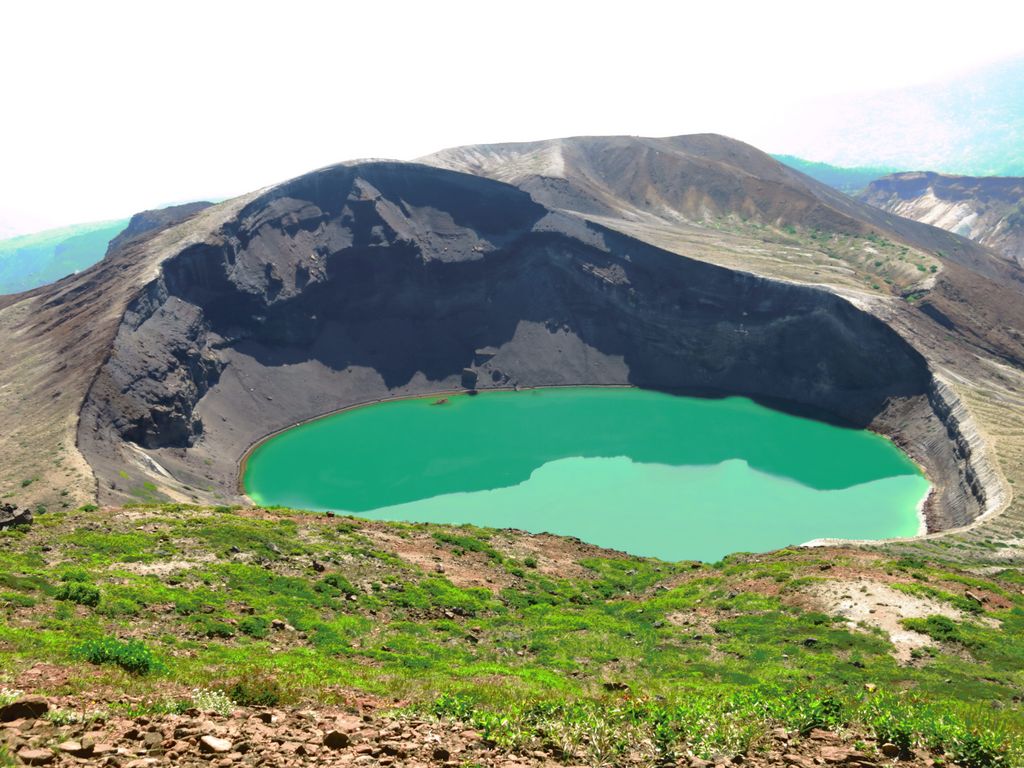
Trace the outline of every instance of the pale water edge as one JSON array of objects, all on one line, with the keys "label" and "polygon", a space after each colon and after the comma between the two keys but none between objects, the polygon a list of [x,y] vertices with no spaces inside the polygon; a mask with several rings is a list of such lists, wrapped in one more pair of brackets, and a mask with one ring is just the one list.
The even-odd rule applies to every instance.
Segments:
[{"label": "pale water edge", "polygon": [[874,539],[913,536],[919,532],[919,508],[930,486],[912,461],[881,436],[780,413],[743,398],[699,399],[634,389],[568,388],[453,396],[440,406],[428,398],[393,401],[345,412],[286,431],[258,447],[247,462],[244,480],[248,493],[258,504],[346,512],[376,519],[477,525],[575,536],[592,544],[665,559],[715,560],[732,551],[763,551],[823,538]]}]

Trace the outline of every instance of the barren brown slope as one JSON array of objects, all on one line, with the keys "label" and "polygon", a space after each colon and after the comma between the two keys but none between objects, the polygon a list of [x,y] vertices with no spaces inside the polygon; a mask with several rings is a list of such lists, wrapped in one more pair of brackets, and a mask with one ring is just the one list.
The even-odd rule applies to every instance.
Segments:
[{"label": "barren brown slope", "polygon": [[448,149],[423,158],[422,162],[503,180],[522,187],[547,206],[594,216],[615,216],[642,223],[657,218],[668,222],[713,225],[726,218],[778,227],[798,227],[848,235],[882,234],[922,250],[938,251],[990,277],[1021,282],[1019,273],[1003,271],[986,250],[941,230],[904,219],[859,202],[783,164],[750,145],[718,135],[700,134],[665,138],[623,137],[580,137],[519,144],[478,145]]}]

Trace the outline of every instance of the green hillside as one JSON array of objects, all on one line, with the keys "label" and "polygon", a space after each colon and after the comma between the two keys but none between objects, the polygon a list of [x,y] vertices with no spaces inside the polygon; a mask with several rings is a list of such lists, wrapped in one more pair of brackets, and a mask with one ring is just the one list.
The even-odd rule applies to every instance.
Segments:
[{"label": "green hillside", "polygon": [[122,231],[128,223],[128,219],[116,220],[79,224],[12,238],[0,241],[0,294],[14,293],[31,289],[57,280],[67,275],[84,269],[100,260],[105,254],[109,241]]},{"label": "green hillside", "polygon": [[[273,707],[277,717],[299,722],[295,709],[374,700],[404,722],[425,716],[455,719],[499,752],[539,755],[544,765],[686,766],[782,766],[776,728],[792,734],[786,752],[809,750],[827,728],[859,749],[828,752],[831,764],[876,768],[896,757],[909,768],[955,764],[964,768],[1008,768],[1021,764],[1024,729],[1020,700],[1024,651],[1024,575],[1019,568],[988,567],[984,576],[940,560],[896,555],[892,550],[789,548],[765,555],[732,555],[715,564],[673,563],[605,551],[571,540],[476,528],[380,522],[291,511],[174,505],[105,509],[90,506],[40,515],[33,526],[0,532],[0,697],[32,668],[49,671],[37,689],[61,703],[49,721],[79,728],[52,735],[55,742],[127,716],[142,718],[102,737],[137,743],[115,731],[197,709],[247,707],[236,722]],[[880,613],[899,601],[928,607],[923,616],[887,626],[874,609],[859,622],[824,611],[823,597],[853,590],[873,601]],[[798,756],[785,763],[810,768],[813,763]],[[258,732],[245,733],[248,746],[260,741]],[[457,768],[442,754],[433,764]],[[495,759],[460,763],[493,766]]]}]

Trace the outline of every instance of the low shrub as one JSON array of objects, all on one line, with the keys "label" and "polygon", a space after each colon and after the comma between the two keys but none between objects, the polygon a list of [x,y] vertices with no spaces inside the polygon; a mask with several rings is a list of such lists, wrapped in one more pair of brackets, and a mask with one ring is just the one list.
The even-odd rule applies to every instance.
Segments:
[{"label": "low shrub", "polygon": [[[346,577],[339,573],[332,573],[323,578],[316,588],[319,591],[324,591],[336,590],[346,595],[355,595],[359,594],[358,590],[350,583]],[[324,588],[330,588],[326,590]]]},{"label": "low shrub", "polygon": [[61,570],[58,575],[60,582],[79,582],[86,583],[91,581],[90,573],[85,569],[78,567],[72,567]]},{"label": "low shrub", "polygon": [[135,640],[123,642],[114,638],[106,638],[88,640],[75,648],[72,654],[76,657],[97,665],[115,665],[132,674],[143,675],[158,671],[162,666],[151,650],[142,642]]},{"label": "low shrub", "polygon": [[73,602],[77,604],[91,607],[95,607],[99,604],[101,597],[100,591],[96,586],[89,584],[75,581],[62,584],[57,590],[54,595],[57,600]]},{"label": "low shrub", "polygon": [[261,639],[268,635],[270,626],[270,622],[265,618],[257,616],[246,616],[239,621],[238,626],[239,631],[246,635],[254,638]]},{"label": "low shrub", "polygon": [[6,687],[4,688],[0,688],[0,706],[4,706],[18,700],[23,695],[23,691],[18,689],[11,689]]},{"label": "low shrub", "polygon": [[1007,746],[1003,737],[999,734],[990,730],[977,730],[962,733],[954,736],[948,750],[954,762],[962,768],[1008,768],[1010,764]]},{"label": "low shrub", "polygon": [[193,623],[196,632],[209,638],[220,638],[225,639],[235,636],[235,628],[223,621],[205,616],[194,619]]},{"label": "low shrub", "polygon": [[965,645],[970,644],[962,633],[958,623],[942,615],[931,615],[924,619],[905,619],[901,622],[905,628],[925,634],[938,642],[957,643]]},{"label": "low shrub", "polygon": [[283,694],[279,682],[270,675],[260,672],[249,672],[240,677],[226,689],[225,693],[232,700],[241,706],[276,706],[281,702]]}]

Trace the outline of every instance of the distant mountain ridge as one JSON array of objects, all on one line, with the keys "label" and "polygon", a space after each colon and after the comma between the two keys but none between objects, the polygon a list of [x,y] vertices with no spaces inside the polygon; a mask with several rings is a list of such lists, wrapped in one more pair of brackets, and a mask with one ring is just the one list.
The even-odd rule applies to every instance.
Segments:
[{"label": "distant mountain ridge", "polygon": [[820,162],[809,161],[793,155],[772,154],[776,160],[817,180],[847,194],[853,195],[865,189],[870,182],[878,178],[898,172],[899,169],[886,167],[842,167]]},{"label": "distant mountain ridge", "polygon": [[948,230],[990,247],[1019,264],[1024,265],[1024,177],[983,177],[951,176],[930,172],[895,173],[873,181],[859,196],[861,200],[889,212]]},{"label": "distant mountain ridge", "polygon": [[110,248],[116,248],[124,241],[152,230],[168,226],[170,222],[198,212],[213,203],[201,201],[169,206],[137,213],[130,218],[73,225],[0,240],[0,295],[12,294],[30,290],[53,282],[87,268],[101,260]]},{"label": "distant mountain ridge", "polygon": [[103,257],[111,240],[128,225],[128,219],[114,220],[73,225],[0,241],[0,294],[17,293],[49,283],[93,265]]},{"label": "distant mountain ridge", "polygon": [[464,146],[446,149],[420,159],[424,163],[516,184],[546,206],[582,214],[630,221],[635,228],[675,227],[684,222],[703,228],[712,223],[719,229],[726,220],[782,227],[798,227],[806,231],[825,230],[866,237],[881,232],[893,233],[918,248],[942,253],[992,277],[1003,276],[991,254],[966,240],[869,206],[787,166],[753,146],[714,133],[658,138],[620,136],[600,137],[574,137],[535,142]]}]

